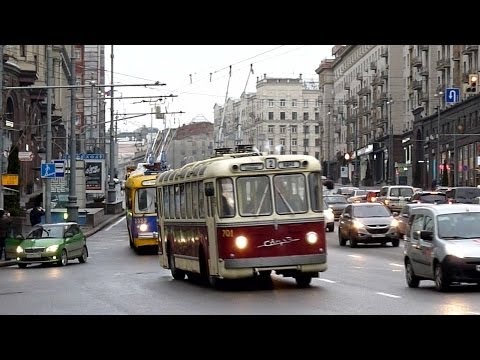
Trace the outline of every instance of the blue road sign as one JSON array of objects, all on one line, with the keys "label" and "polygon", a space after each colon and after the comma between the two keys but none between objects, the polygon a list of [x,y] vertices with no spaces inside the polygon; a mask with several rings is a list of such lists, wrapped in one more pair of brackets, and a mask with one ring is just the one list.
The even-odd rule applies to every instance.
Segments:
[{"label": "blue road sign", "polygon": [[53,163],[42,163],[41,166],[41,178],[55,178],[55,164]]},{"label": "blue road sign", "polygon": [[59,160],[53,160],[53,162],[55,166],[55,176],[56,178],[61,177],[61,178],[65,177],[65,160],[61,160],[61,159]]},{"label": "blue road sign", "polygon": [[445,92],[445,100],[446,104],[454,104],[460,101],[460,92],[459,88],[447,88]]}]

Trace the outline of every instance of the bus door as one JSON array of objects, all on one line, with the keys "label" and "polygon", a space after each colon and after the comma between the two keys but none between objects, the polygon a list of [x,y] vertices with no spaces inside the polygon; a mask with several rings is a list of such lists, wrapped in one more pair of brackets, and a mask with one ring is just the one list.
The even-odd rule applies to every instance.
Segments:
[{"label": "bus door", "polygon": [[209,271],[210,275],[218,274],[218,257],[217,234],[216,227],[217,227],[215,214],[217,210],[216,201],[216,196],[220,196],[222,194],[215,194],[215,186],[214,182],[206,182],[205,185],[206,212],[205,216],[208,234],[208,254],[206,254],[209,259]]}]

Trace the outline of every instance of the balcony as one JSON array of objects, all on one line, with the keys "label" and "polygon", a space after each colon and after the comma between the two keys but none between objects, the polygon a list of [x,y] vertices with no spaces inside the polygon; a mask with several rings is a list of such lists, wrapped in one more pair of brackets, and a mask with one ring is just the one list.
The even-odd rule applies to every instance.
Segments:
[{"label": "balcony", "polygon": [[387,46],[383,46],[381,49],[380,54],[381,57],[388,57],[388,48]]},{"label": "balcony", "polygon": [[371,81],[371,85],[374,86],[379,86],[383,85],[383,79],[382,79],[377,75],[375,75],[372,79]]},{"label": "balcony", "polygon": [[468,54],[472,53],[476,51],[478,51],[478,45],[465,45],[463,50],[462,53],[464,54]]},{"label": "balcony", "polygon": [[344,85],[344,90],[350,90],[350,84],[345,82]]},{"label": "balcony", "polygon": [[450,67],[450,59],[445,58],[437,60],[436,66],[436,70],[440,71],[446,68]]},{"label": "balcony", "polygon": [[388,97],[386,92],[382,92],[380,95],[380,99],[378,100],[381,100],[383,102],[388,100]]},{"label": "balcony", "polygon": [[377,117],[377,123],[376,121],[377,126],[381,127],[384,124],[388,123],[388,118],[386,114],[382,114],[381,116]]},{"label": "balcony", "polygon": [[335,133],[339,133],[340,135],[341,131],[341,124],[335,124],[335,128],[334,129]]},{"label": "balcony", "polygon": [[412,57],[411,60],[411,66],[414,67],[422,67],[422,60],[420,56],[416,56],[418,57]]},{"label": "balcony", "polygon": [[422,102],[428,103],[429,101],[429,93],[426,91],[422,91],[424,92],[419,93],[419,100]]},{"label": "balcony", "polygon": [[380,77],[383,79],[388,79],[388,70],[382,70],[381,73]]},{"label": "balcony", "polygon": [[361,81],[362,79],[363,81],[363,76],[361,72],[360,72],[356,74],[356,79]]},{"label": "balcony", "polygon": [[361,129],[361,133],[365,135],[370,133],[370,127],[368,126],[362,126]]},{"label": "balcony", "polygon": [[370,70],[377,70],[377,63],[375,61],[371,61],[373,62],[370,62]]},{"label": "balcony", "polygon": [[452,59],[454,61],[460,61],[461,57],[461,52],[458,45],[455,45],[453,52]]},{"label": "balcony", "polygon": [[418,45],[420,51],[428,51],[429,49],[429,45]]},{"label": "balcony", "polygon": [[370,94],[371,92],[370,88],[368,87],[364,87],[360,89],[357,94],[360,96],[364,96]]},{"label": "balcony", "polygon": [[419,74],[422,76],[429,76],[429,71],[428,67],[424,67],[422,66],[419,70]]},{"label": "balcony", "polygon": [[422,88],[422,81],[420,80],[414,80],[412,83],[412,88],[415,90],[421,90]]}]

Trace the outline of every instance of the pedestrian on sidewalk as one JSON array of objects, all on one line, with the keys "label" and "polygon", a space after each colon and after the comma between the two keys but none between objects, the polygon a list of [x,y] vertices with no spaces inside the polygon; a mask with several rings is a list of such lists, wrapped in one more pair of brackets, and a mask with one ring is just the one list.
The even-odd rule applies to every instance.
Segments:
[{"label": "pedestrian on sidewalk", "polygon": [[44,214],[45,216],[45,211],[41,205],[40,203],[36,203],[36,204],[32,209],[30,212],[30,221],[32,226],[34,226],[37,224],[41,223],[41,218]]},{"label": "pedestrian on sidewalk", "polygon": [[2,259],[7,260],[5,245],[6,241],[6,238],[9,234],[12,222],[8,212],[7,213],[3,210],[5,209],[0,209],[0,260]]}]

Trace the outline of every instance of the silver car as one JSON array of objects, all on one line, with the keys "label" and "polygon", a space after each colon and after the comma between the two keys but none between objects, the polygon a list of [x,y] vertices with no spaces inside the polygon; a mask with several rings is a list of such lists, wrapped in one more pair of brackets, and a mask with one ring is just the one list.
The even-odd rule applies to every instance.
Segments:
[{"label": "silver car", "polygon": [[434,280],[437,290],[442,291],[449,289],[451,284],[463,282],[480,284],[480,206],[469,204],[442,204],[433,206],[423,206],[412,208],[410,213],[411,221],[410,228],[405,237],[404,261],[407,286],[414,288],[418,287],[421,280]]}]

